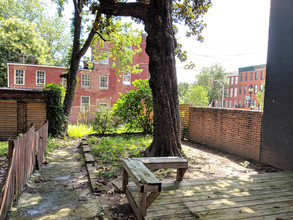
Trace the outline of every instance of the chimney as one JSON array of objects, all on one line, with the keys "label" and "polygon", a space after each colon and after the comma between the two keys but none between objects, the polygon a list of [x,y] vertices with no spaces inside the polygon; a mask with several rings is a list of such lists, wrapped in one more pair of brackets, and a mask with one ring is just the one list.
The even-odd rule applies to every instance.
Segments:
[{"label": "chimney", "polygon": [[38,60],[36,59],[32,59],[32,64],[38,64]]},{"label": "chimney", "polygon": [[25,63],[25,55],[23,54],[19,54],[18,59],[19,57],[19,63]]}]

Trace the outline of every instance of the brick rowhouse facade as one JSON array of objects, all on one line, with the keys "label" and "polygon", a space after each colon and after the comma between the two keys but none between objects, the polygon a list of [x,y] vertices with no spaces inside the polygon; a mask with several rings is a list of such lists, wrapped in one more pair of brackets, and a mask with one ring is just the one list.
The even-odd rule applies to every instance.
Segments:
[{"label": "brick rowhouse facade", "polygon": [[[227,74],[229,86],[225,88],[224,103],[224,108],[234,108],[249,109],[248,97],[250,97],[249,91],[248,90],[251,84],[253,90],[251,94],[251,103],[250,107],[261,109],[263,107],[257,101],[257,96],[256,98],[257,93],[261,91],[262,89],[266,74],[266,65],[254,65],[256,66],[251,66],[239,68],[239,73],[229,73]],[[220,99],[215,102],[215,107],[221,107],[221,103]]]},{"label": "brick rowhouse facade", "polygon": [[[94,115],[88,112],[97,110],[95,106],[102,105],[112,106],[118,99],[121,93],[123,94],[130,90],[135,89],[135,87],[131,83],[137,79],[147,79],[149,74],[148,67],[149,58],[145,51],[146,45],[146,35],[142,35],[142,41],[140,46],[143,51],[133,57],[133,64],[138,64],[142,70],[142,74],[123,74],[121,78],[115,74],[115,69],[112,68],[113,61],[111,57],[101,61],[93,61],[94,66],[92,70],[87,69],[87,64],[84,69],[78,69],[78,81],[72,108],[69,120],[72,123],[83,122],[87,119],[91,119],[95,117]],[[46,85],[52,83],[62,83],[66,86],[65,78],[60,77],[65,75],[67,71],[65,67],[48,66],[32,64],[8,63],[8,87],[19,88],[37,88],[41,89]],[[109,46],[106,42],[104,48],[100,50],[105,52],[109,51]]]}]

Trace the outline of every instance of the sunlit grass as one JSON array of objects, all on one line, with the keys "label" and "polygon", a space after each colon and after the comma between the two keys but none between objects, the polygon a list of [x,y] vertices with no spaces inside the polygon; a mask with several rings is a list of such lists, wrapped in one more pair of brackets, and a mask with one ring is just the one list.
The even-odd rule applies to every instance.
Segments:
[{"label": "sunlit grass", "polygon": [[107,169],[100,169],[98,176],[107,178],[111,178],[118,174],[121,170],[121,159],[132,157],[142,157],[145,150],[151,144],[152,140],[152,136],[148,135],[143,136],[131,135],[123,135],[118,137],[104,137],[100,138],[94,137],[89,137],[88,141],[91,145],[91,152],[98,157],[99,166],[103,167],[107,167]]},{"label": "sunlit grass", "polygon": [[84,124],[69,124],[68,126],[68,130],[67,132],[69,136],[75,139],[81,137],[85,135],[94,133],[91,126],[90,128],[88,125]]}]

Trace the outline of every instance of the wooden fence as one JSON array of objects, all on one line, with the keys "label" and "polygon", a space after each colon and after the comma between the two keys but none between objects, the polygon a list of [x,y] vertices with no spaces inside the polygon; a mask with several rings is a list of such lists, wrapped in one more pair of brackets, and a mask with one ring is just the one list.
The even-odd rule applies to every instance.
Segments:
[{"label": "wooden fence", "polygon": [[5,219],[7,213],[10,209],[15,201],[16,202],[23,188],[31,174],[36,164],[38,169],[41,166],[47,145],[48,127],[48,121],[38,130],[36,132],[34,124],[24,135],[17,139],[9,142],[9,169],[6,181],[2,188],[0,200],[1,207],[0,210],[0,220]]},{"label": "wooden fence", "polygon": [[188,138],[188,132],[189,116],[189,107],[192,105],[188,104],[180,104],[179,108],[180,108],[181,127],[181,136],[182,140]]}]

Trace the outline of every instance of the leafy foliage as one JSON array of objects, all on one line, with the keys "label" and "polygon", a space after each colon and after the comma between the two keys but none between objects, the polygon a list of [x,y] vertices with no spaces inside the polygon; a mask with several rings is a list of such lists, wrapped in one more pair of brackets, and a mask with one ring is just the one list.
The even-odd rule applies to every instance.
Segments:
[{"label": "leafy foliage", "polygon": [[46,42],[35,29],[36,25],[33,24],[27,21],[23,21],[14,18],[0,21],[0,40],[1,38],[0,47],[0,86],[6,86],[7,76],[7,62],[14,62],[19,60],[19,55],[23,54],[24,56],[25,62],[31,62],[32,59],[37,59],[40,64],[45,64],[49,48]]},{"label": "leafy foliage", "polygon": [[265,89],[265,80],[262,84],[263,86],[262,90],[259,91],[256,96],[257,98],[257,102],[260,103],[261,107],[263,108],[264,107],[264,103]]},{"label": "leafy foliage", "polygon": [[216,100],[221,96],[222,90],[222,86],[219,82],[220,82],[226,86],[228,86],[227,74],[225,74],[225,70],[222,66],[218,64],[215,64],[210,67],[203,67],[200,73],[197,77],[197,84],[201,86],[208,91],[209,104],[212,100]]},{"label": "leafy foliage", "polygon": [[9,0],[5,1],[0,1],[0,20],[14,19],[18,19],[22,21],[26,21],[30,23],[35,25],[35,29],[46,42],[49,48],[49,52],[47,57],[46,64],[58,65],[65,64],[67,54],[70,47],[71,41],[71,37],[69,31],[69,27],[62,17],[52,12],[55,6],[50,1],[42,0]]},{"label": "leafy foliage", "polygon": [[63,102],[65,92],[63,87],[62,84],[56,84],[52,83],[45,86],[44,89],[48,93],[49,97],[48,117],[49,123],[49,132],[53,137],[61,135],[66,131],[65,126],[64,126],[67,119],[63,111],[63,107],[62,100]]},{"label": "leafy foliage", "polygon": [[189,84],[185,82],[186,83],[179,83],[178,88],[178,94],[180,103],[187,104],[190,102],[188,100],[187,97],[188,90],[190,85]]},{"label": "leafy foliage", "polygon": [[113,107],[114,113],[119,119],[120,123],[124,122],[128,130],[135,129],[141,129],[145,132],[151,132],[153,128],[152,117],[153,106],[151,89],[148,84],[148,80],[144,80],[140,79],[133,82],[133,85],[138,89],[131,90],[124,94],[120,94],[120,97],[117,102]]},{"label": "leafy foliage", "polygon": [[94,133],[92,129],[92,128],[85,124],[69,124],[68,127],[67,133],[69,136],[70,137],[75,138],[73,139],[79,138],[85,135]]},{"label": "leafy foliage", "polygon": [[7,152],[8,154],[8,142],[1,142],[0,140],[0,156],[2,156],[6,154]]},{"label": "leafy foliage", "polygon": [[191,85],[188,90],[188,94],[187,95],[189,102],[190,102],[194,105],[192,106],[208,106],[209,102],[208,97],[208,92],[203,86],[199,85]]},{"label": "leafy foliage", "polygon": [[[140,47],[141,40],[141,36],[142,32],[132,28],[132,23],[122,23],[120,19],[115,19],[111,24],[111,26],[107,27],[103,34],[103,38],[111,45],[109,48],[109,58],[113,58],[112,68],[115,69],[115,73],[120,75],[122,77],[121,72],[130,72],[136,74],[142,73],[142,69],[139,69],[139,64],[134,64],[132,59],[134,55],[142,51]],[[104,50],[105,42],[101,40],[99,35],[95,35],[95,36],[92,42],[93,51],[94,59],[99,60],[103,60],[104,58],[101,52]],[[99,44],[96,43],[99,42]]]},{"label": "leafy foliage", "polygon": [[116,124],[114,119],[114,115],[110,107],[101,105],[98,107],[98,111],[97,111],[94,113],[96,117],[95,116],[94,120],[92,124],[93,126],[93,130],[99,134],[105,134],[106,131],[109,131],[116,127]]}]

